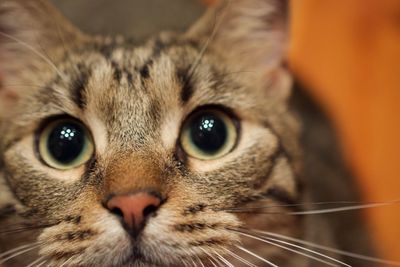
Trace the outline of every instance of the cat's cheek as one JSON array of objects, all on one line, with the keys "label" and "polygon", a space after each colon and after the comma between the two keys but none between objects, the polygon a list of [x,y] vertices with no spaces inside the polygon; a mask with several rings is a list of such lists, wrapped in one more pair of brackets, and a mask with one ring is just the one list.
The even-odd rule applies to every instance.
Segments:
[{"label": "cat's cheek", "polygon": [[0,170],[0,210],[9,207],[17,207],[20,205],[19,204],[17,200],[14,196],[7,183],[4,177],[4,175]]},{"label": "cat's cheek", "polygon": [[[64,222],[44,230],[37,240],[43,244],[40,250],[39,255],[51,258],[51,266],[60,266],[68,260],[67,266],[118,266],[127,261],[131,256],[133,250],[129,235],[120,225],[120,221],[101,210],[98,210],[82,218],[82,220],[78,226],[73,222]],[[79,233],[87,233],[84,237]]]}]

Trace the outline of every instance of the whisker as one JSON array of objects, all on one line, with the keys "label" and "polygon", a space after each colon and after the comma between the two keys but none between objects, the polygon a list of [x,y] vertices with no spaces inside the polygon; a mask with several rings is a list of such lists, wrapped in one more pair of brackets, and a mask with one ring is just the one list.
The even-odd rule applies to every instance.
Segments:
[{"label": "whisker", "polygon": [[0,254],[0,259],[6,256],[15,252],[17,252],[24,249],[29,248],[33,246],[35,246],[39,243],[36,242],[35,243],[27,244],[20,246],[16,248],[14,248]]},{"label": "whisker", "polygon": [[211,43],[214,39],[223,21],[226,14],[226,10],[229,6],[230,5],[230,1],[229,0],[219,19],[215,18],[214,26],[210,35],[205,42],[200,51],[198,56],[193,63],[188,71],[188,77],[186,80],[186,82],[190,81],[196,69],[199,65],[204,55]]},{"label": "whisker", "polygon": [[[221,210],[228,211],[244,210],[257,209],[279,208],[281,207],[298,207],[310,205],[315,206],[333,205],[344,204],[361,204],[361,202],[351,201],[329,201],[327,202],[307,202],[292,204],[275,204],[264,206],[248,207],[244,208],[238,207],[232,207],[227,209],[223,209]],[[268,201],[266,200],[270,201],[270,199],[262,199],[258,201]],[[374,203],[369,203],[372,204]]]},{"label": "whisker", "polygon": [[[69,47],[66,46],[65,38],[64,33],[61,29],[60,26],[58,19],[56,18],[54,14],[50,12],[50,14],[52,17],[53,23],[55,23],[57,30],[57,34],[62,45],[64,50],[67,51],[69,51]],[[46,6],[44,1],[42,0],[37,1],[42,5],[44,10],[46,9]]]},{"label": "whisker", "polygon": [[351,265],[326,255],[310,249],[302,247],[298,245],[293,244],[288,242],[277,239],[271,238],[266,238],[270,241],[278,242],[279,243],[294,247],[311,253],[322,257],[338,263],[348,267],[351,267]]},{"label": "whisker", "polygon": [[[264,237],[270,241],[278,242],[279,243],[294,247],[317,255],[330,260],[338,263],[348,267],[352,267],[350,265],[341,261],[331,257],[323,254],[316,251],[311,250],[307,248],[302,247],[292,243],[287,242],[273,238],[269,237]],[[249,234],[253,232],[253,231],[245,229],[244,230],[245,232],[246,230]]]},{"label": "whisker", "polygon": [[217,257],[229,267],[234,267],[234,265],[233,265],[225,258],[217,252],[216,251],[214,252],[217,256]]},{"label": "whisker", "polygon": [[36,49],[30,45],[23,41],[13,36],[8,34],[1,31],[0,30],[0,35],[1,35],[12,40],[31,51],[34,54],[43,60],[51,66],[56,72],[59,76],[65,80],[66,80],[66,77],[64,75],[50,59],[45,56]]},{"label": "whisker", "polygon": [[208,257],[208,259],[210,262],[214,267],[218,267],[210,257]]},{"label": "whisker", "polygon": [[[35,38],[35,42],[36,42],[40,49],[40,50],[37,51],[42,53],[41,54],[45,57],[51,62],[53,66],[56,66],[54,62],[47,52],[43,47],[40,41]],[[58,69],[57,66],[56,68]]]},{"label": "whisker", "polygon": [[201,266],[201,267],[205,267],[205,266],[202,260],[196,255],[196,257],[199,262]]},{"label": "whisker", "polygon": [[183,266],[188,267],[191,265],[188,265],[187,261],[183,259],[181,259],[181,262],[185,265]]},{"label": "whisker", "polygon": [[221,261],[219,258],[213,258],[213,259],[217,265],[219,267],[226,267],[226,265],[222,262]]},{"label": "whisker", "polygon": [[395,200],[397,201],[393,201],[385,203],[374,203],[370,204],[358,205],[343,207],[324,209],[295,212],[289,212],[289,214],[294,215],[307,215],[322,214],[339,212],[352,210],[356,210],[367,209],[385,206],[394,205],[399,204],[400,202],[399,200]]},{"label": "whisker", "polygon": [[37,88],[43,88],[43,85],[27,84],[12,84],[2,83],[2,86],[5,87],[22,87]]},{"label": "whisker", "polygon": [[270,266],[275,267],[279,267],[279,266],[273,263],[272,262],[267,260],[256,254],[248,250],[241,246],[235,246],[239,249],[247,253],[264,262],[265,263],[266,263]]},{"label": "whisker", "polygon": [[339,255],[345,256],[357,259],[373,262],[390,265],[400,266],[400,262],[396,261],[392,261],[373,257],[356,253],[345,251],[338,249],[326,246],[295,238],[279,234],[266,231],[256,230],[252,230],[246,229],[249,231],[257,232],[263,234],[276,237],[287,240],[299,243],[307,246],[326,251],[335,253]]},{"label": "whisker", "polygon": [[231,251],[225,248],[225,249],[229,255],[230,254],[233,257],[250,267],[258,267],[255,265],[243,258]]},{"label": "whisker", "polygon": [[[205,267],[203,263],[200,258],[196,255],[195,254],[196,262],[197,260],[198,264],[199,262],[201,267]],[[197,264],[196,265],[197,267]]]},{"label": "whisker", "polygon": [[58,267],[63,267],[64,266],[71,261],[74,256],[71,256],[71,257],[67,259],[64,263],[63,263]]},{"label": "whisker", "polygon": [[225,267],[226,266],[223,261],[222,261],[218,258],[213,256],[213,259],[219,267]]},{"label": "whisker", "polygon": [[42,244],[36,244],[35,246],[25,249],[21,251],[16,252],[7,257],[0,260],[0,264],[2,264],[7,261],[12,259],[18,256],[33,250],[40,246]]},{"label": "whisker", "polygon": [[[46,261],[48,260],[44,260],[44,261],[40,263],[35,267],[40,267],[48,262]],[[50,266],[49,264],[48,267]]]},{"label": "whisker", "polygon": [[215,76],[215,78],[221,79],[222,78],[226,77],[230,75],[235,75],[245,73],[254,73],[254,71],[246,71],[242,70],[244,71],[235,71],[223,73]]},{"label": "whisker", "polygon": [[213,265],[213,266],[218,267],[217,265],[215,265],[214,261],[219,265],[220,265],[220,263],[212,254],[208,252],[204,249],[200,247],[201,250],[207,255],[209,260]]},{"label": "whisker", "polygon": [[332,263],[313,256],[290,248],[276,243],[266,239],[257,237],[253,235],[248,234],[238,231],[236,232],[239,234],[263,242],[274,246],[279,247],[285,250],[290,251],[299,255],[301,255],[314,260],[325,264],[331,266],[336,267],[340,266]]},{"label": "whisker", "polygon": [[191,257],[190,260],[192,264],[192,266],[197,267],[199,266],[197,264]]},{"label": "whisker", "polygon": [[33,261],[33,262],[26,266],[27,267],[32,267],[36,264],[42,261],[45,257],[43,256],[41,257],[40,257],[37,259]]},{"label": "whisker", "polygon": [[295,244],[283,241],[278,239],[267,237],[265,237],[267,240],[276,242],[290,246],[303,250],[330,260],[348,267],[350,267],[352,266],[341,261],[331,257],[315,251],[305,248]]},{"label": "whisker", "polygon": [[[400,204],[400,199],[395,201],[385,202],[380,202],[367,204],[339,207],[323,209],[309,210],[292,212],[280,211],[271,211],[273,212],[265,211],[253,211],[259,209],[266,209],[276,207],[290,207],[292,204],[278,206],[280,205],[258,207],[241,208],[237,208],[221,209],[224,211],[234,213],[246,213],[269,214],[277,214],[300,215],[312,215],[332,213],[348,211],[354,210],[358,210],[374,208],[380,207]],[[296,203],[292,205],[297,205]]]},{"label": "whisker", "polygon": [[19,233],[27,231],[30,231],[39,229],[52,226],[56,224],[54,223],[50,224],[49,222],[49,224],[35,225],[25,225],[13,228],[6,229],[4,230],[0,230],[0,235],[5,235]]}]

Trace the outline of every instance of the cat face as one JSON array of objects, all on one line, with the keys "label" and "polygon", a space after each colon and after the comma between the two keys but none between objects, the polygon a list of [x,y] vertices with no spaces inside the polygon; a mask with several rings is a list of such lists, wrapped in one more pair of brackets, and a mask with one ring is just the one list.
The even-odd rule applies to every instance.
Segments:
[{"label": "cat face", "polygon": [[[4,1],[0,6],[3,56],[11,65],[2,69],[4,85],[0,92],[2,112],[1,145],[2,173],[6,182],[2,189],[13,196],[21,220],[31,222],[40,227],[37,233],[39,257],[52,266],[177,266],[196,263],[210,266],[243,247],[253,246],[263,255],[284,262],[289,260],[281,250],[256,246],[244,234],[243,229],[254,228],[301,236],[302,222],[286,212],[290,210],[279,204],[293,204],[299,200],[297,126],[286,105],[290,79],[281,65],[283,32],[278,1],[234,1],[227,6],[221,5],[210,11],[185,34],[163,33],[143,43],[137,43],[119,38],[91,38],[75,30],[44,2]],[[270,205],[267,212],[239,212],[262,205]],[[21,22],[14,25],[7,24],[7,16],[20,14]],[[39,46],[44,46],[47,56],[41,53]],[[43,13],[52,14],[43,18]]]}]

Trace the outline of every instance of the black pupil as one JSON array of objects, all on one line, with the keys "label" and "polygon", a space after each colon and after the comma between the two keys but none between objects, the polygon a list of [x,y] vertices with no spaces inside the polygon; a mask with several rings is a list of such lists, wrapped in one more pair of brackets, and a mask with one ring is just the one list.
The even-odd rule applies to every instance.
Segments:
[{"label": "black pupil", "polygon": [[70,122],[62,122],[53,129],[49,135],[47,142],[47,146],[48,150],[54,159],[60,163],[67,164],[73,162],[81,154],[85,144],[85,133],[82,127],[76,123]]},{"label": "black pupil", "polygon": [[206,113],[206,114],[203,113],[194,118],[192,121],[190,129],[190,135],[193,143],[200,149],[204,152],[208,154],[213,154],[217,152],[222,148],[226,141],[227,135],[227,131],[226,126],[223,120],[217,116],[213,114]]}]

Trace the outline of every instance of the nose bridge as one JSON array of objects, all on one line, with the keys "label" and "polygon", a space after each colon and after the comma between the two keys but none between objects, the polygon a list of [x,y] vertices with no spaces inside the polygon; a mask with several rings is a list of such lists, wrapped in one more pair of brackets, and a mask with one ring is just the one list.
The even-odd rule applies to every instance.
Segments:
[{"label": "nose bridge", "polygon": [[121,159],[116,161],[109,166],[105,179],[106,193],[115,195],[136,192],[145,190],[146,191],[150,191],[161,192],[161,179],[162,171],[159,164],[153,159],[149,157],[128,157],[130,158]]}]

